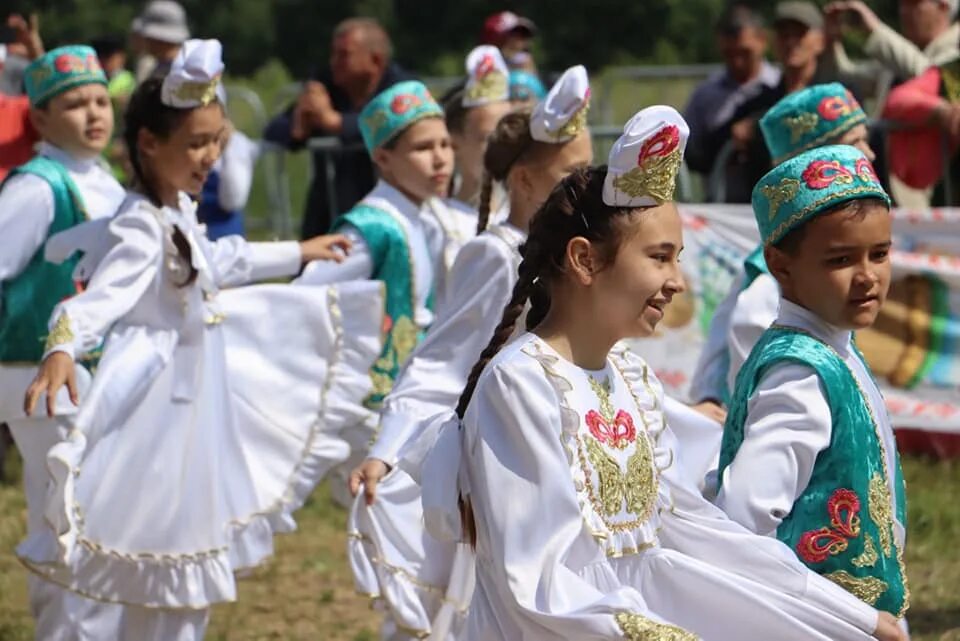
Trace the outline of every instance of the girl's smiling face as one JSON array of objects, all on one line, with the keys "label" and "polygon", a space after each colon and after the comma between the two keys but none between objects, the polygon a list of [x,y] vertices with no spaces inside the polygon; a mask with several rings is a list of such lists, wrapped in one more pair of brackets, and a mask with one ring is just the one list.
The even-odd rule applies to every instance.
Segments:
[{"label": "girl's smiling face", "polygon": [[142,127],[139,134],[139,149],[154,179],[158,193],[181,191],[194,195],[199,194],[211,170],[221,153],[226,131],[226,122],[222,106],[218,102],[193,109],[183,116],[167,137],[162,138]]}]

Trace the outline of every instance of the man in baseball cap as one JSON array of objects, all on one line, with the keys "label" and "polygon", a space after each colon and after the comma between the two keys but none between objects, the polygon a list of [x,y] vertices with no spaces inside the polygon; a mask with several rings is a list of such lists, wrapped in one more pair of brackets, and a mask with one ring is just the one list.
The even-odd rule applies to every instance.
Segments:
[{"label": "man in baseball cap", "polygon": [[532,20],[518,15],[510,11],[503,11],[492,15],[486,19],[481,37],[482,44],[489,44],[499,47],[510,69],[521,69],[535,74],[535,67],[530,51],[533,38],[538,30]]}]

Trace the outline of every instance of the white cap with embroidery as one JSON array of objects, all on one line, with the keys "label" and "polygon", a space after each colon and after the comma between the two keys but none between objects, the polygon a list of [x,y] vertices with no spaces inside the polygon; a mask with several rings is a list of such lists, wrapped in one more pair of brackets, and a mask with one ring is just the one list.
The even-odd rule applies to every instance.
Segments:
[{"label": "white cap with embroidery", "polygon": [[474,107],[492,103],[509,101],[509,70],[499,49],[489,45],[475,47],[466,58],[466,69],[468,78],[464,91],[462,103],[464,107]]},{"label": "white cap with embroidery", "polygon": [[679,112],[669,106],[657,105],[641,110],[626,123],[623,133],[612,146],[608,159],[607,175],[604,182],[603,199],[606,205],[620,207],[645,207],[656,206],[673,200],[678,176],[690,131],[687,124]]},{"label": "white cap with embroidery", "polygon": [[171,65],[170,71],[163,81],[162,90],[162,101],[167,106],[184,109],[208,105],[218,99],[225,104],[225,93],[221,83],[224,66],[222,59],[222,46],[219,40],[213,39],[205,40],[193,39],[185,42]]},{"label": "white cap with embroidery", "polygon": [[537,104],[531,116],[530,122],[531,136],[537,141],[555,144],[570,141],[586,129],[591,90],[586,69],[581,64],[566,70],[551,88],[544,100]]}]

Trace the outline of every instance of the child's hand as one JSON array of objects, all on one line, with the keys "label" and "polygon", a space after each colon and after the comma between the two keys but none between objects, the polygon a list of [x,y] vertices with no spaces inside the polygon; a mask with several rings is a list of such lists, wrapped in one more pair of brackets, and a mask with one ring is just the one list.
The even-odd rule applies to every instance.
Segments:
[{"label": "child's hand", "polygon": [[24,404],[24,411],[28,416],[32,415],[40,395],[46,393],[47,416],[53,417],[55,412],[56,398],[59,389],[66,384],[71,402],[77,406],[78,400],[75,367],[73,359],[64,352],[58,351],[52,353],[44,359],[34,380],[27,389]]},{"label": "child's hand", "polygon": [[708,400],[691,406],[692,409],[717,422],[722,424],[725,422],[727,413],[725,409],[719,404],[714,401]]},{"label": "child's hand", "polygon": [[32,12],[28,19],[24,19],[20,14],[11,14],[7,19],[7,26],[15,30],[16,36],[16,42],[23,46],[25,50],[27,58],[31,60],[38,58],[44,54],[44,46],[39,31],[39,21],[38,14]]},{"label": "child's hand", "polygon": [[349,489],[354,497],[359,493],[361,484],[364,486],[365,500],[367,505],[372,505],[375,499],[376,491],[376,487],[380,480],[389,473],[390,469],[388,465],[382,460],[374,458],[368,458],[351,472],[349,479]]},{"label": "child's hand", "polygon": [[315,260],[331,260],[340,263],[348,253],[352,245],[350,240],[346,236],[339,234],[333,234],[318,236],[301,242],[300,245],[303,263],[305,263]]},{"label": "child's hand", "polygon": [[873,634],[874,637],[880,641],[909,641],[906,633],[900,628],[898,620],[889,613],[884,611],[880,611],[877,627]]}]

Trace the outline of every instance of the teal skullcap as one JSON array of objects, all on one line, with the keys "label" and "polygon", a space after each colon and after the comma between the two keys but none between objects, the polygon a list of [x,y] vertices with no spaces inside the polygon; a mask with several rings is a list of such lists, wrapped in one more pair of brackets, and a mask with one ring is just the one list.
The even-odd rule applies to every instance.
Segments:
[{"label": "teal skullcap", "polygon": [[752,204],[764,245],[770,245],[780,241],[788,232],[814,217],[852,200],[871,198],[881,199],[889,206],[890,198],[881,185],[872,164],[858,149],[848,145],[831,145],[806,151],[781,163],[765,175],[753,189]]},{"label": "teal skullcap", "polygon": [[394,85],[377,95],[364,107],[359,116],[359,125],[366,148],[371,153],[377,148],[395,138],[410,126],[423,119],[432,117],[443,118],[444,112],[425,86],[419,81],[405,81]]},{"label": "teal skullcap", "polygon": [[509,83],[510,99],[514,101],[541,101],[546,95],[547,91],[540,79],[535,75],[529,72],[522,70],[511,70],[509,76]]},{"label": "teal skullcap", "polygon": [[760,128],[771,156],[775,162],[780,162],[793,155],[825,144],[836,143],[838,138],[855,126],[867,122],[867,116],[852,93],[840,83],[831,83],[811,86],[786,96],[773,106],[760,120]]},{"label": "teal skullcap", "polygon": [[41,106],[51,98],[70,89],[85,84],[98,83],[106,86],[108,82],[95,52],[91,47],[83,45],[71,45],[57,48],[48,52],[31,63],[25,70],[24,79],[27,94],[32,106],[36,107]]}]

